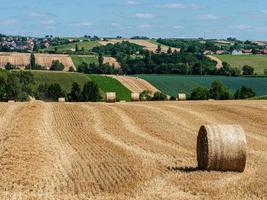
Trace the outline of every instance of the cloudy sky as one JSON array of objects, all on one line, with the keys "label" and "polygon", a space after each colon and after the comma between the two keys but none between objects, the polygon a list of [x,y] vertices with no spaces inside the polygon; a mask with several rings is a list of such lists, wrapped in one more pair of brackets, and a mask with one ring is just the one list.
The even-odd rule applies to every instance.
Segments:
[{"label": "cloudy sky", "polygon": [[242,39],[267,40],[267,0],[13,0],[2,2],[0,6],[1,13],[0,24],[0,32],[6,34],[19,35],[43,36],[47,34],[51,34],[55,36],[81,36],[85,34],[103,36],[115,36],[120,35],[124,37],[139,35],[154,37],[184,37],[188,38],[195,37],[218,38],[235,37]]}]

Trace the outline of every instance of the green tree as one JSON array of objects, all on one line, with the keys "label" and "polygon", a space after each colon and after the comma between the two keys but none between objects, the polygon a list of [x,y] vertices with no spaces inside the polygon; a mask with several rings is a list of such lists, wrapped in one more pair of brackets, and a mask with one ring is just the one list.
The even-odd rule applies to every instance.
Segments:
[{"label": "green tree", "polygon": [[16,69],[16,66],[12,64],[9,62],[5,65],[5,69],[7,70],[11,70]]},{"label": "green tree", "polygon": [[167,51],[168,54],[172,54],[172,50],[170,46]]},{"label": "green tree", "polygon": [[152,98],[151,100],[154,101],[162,101],[167,100],[167,97],[164,93],[160,92],[156,92]]},{"label": "green tree", "polygon": [[55,84],[51,84],[48,88],[47,95],[48,95],[47,97],[49,100],[56,101],[59,99],[57,98],[64,97],[65,97],[65,93],[61,87],[58,83],[53,83]]},{"label": "green tree", "polygon": [[242,68],[243,72],[243,75],[253,75],[254,73],[254,68],[250,66],[246,65]]},{"label": "green tree", "polygon": [[75,52],[78,52],[79,50],[78,44],[76,44],[75,47]]},{"label": "green tree", "polygon": [[83,101],[88,101],[95,102],[99,100],[100,100],[101,97],[100,92],[98,85],[94,82],[92,81],[90,81],[86,83],[85,84],[83,88],[82,95]]},{"label": "green tree", "polygon": [[64,70],[64,65],[58,60],[54,60],[53,59],[52,64],[50,68],[50,70],[55,71],[60,71]]},{"label": "green tree", "polygon": [[267,68],[265,69],[264,70],[264,75],[267,75]]},{"label": "green tree", "polygon": [[144,90],[144,91],[140,93],[140,100],[143,101],[147,101],[151,100],[153,96],[152,92],[148,90]]},{"label": "green tree", "polygon": [[47,100],[49,99],[48,90],[49,86],[46,82],[45,84],[40,84],[38,87],[37,92],[35,97],[37,98],[35,99],[42,100]]},{"label": "green tree", "polygon": [[6,79],[5,81],[4,77],[0,77],[0,101],[5,101],[6,99]]},{"label": "green tree", "polygon": [[208,100],[209,98],[209,89],[204,87],[198,87],[194,89],[193,90],[191,94],[191,99],[194,100]]},{"label": "green tree", "polygon": [[35,68],[36,62],[34,53],[31,53],[30,60],[30,68],[33,69]]},{"label": "green tree", "polygon": [[81,89],[79,84],[75,82],[73,82],[71,91],[69,95],[70,101],[75,102],[79,102],[81,99]]},{"label": "green tree", "polygon": [[156,50],[156,53],[161,53],[162,49],[161,50],[161,45],[159,43]]},{"label": "green tree", "polygon": [[21,87],[20,81],[18,77],[15,73],[9,73],[7,77],[6,90],[7,101],[8,100],[17,100],[21,92],[22,92]]},{"label": "green tree", "polygon": [[246,99],[251,98],[256,96],[256,94],[253,90],[253,89],[243,86],[242,85],[241,89],[238,89],[234,95],[234,98],[237,99]]},{"label": "green tree", "polygon": [[222,83],[218,81],[213,81],[215,82],[212,82],[210,90],[210,98],[217,100],[224,100],[231,99],[231,95],[230,91],[226,88],[224,87]]},{"label": "green tree", "polygon": [[99,66],[102,66],[104,62],[104,58],[101,52],[98,57]]}]

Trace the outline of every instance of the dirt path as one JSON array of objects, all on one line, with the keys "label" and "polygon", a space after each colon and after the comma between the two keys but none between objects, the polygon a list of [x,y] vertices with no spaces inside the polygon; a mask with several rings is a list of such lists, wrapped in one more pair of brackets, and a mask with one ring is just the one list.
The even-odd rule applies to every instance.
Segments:
[{"label": "dirt path", "polygon": [[115,58],[111,57],[104,57],[104,63],[106,64],[110,64],[108,65],[114,66],[115,69],[117,69],[121,68],[121,66],[117,60]]},{"label": "dirt path", "polygon": [[148,90],[154,93],[158,92],[159,90],[152,85],[146,81],[142,79],[136,77],[122,76],[118,76],[112,75],[110,76],[116,79],[120,82],[127,88],[132,92],[135,93],[140,93],[144,91],[144,90]]},{"label": "dirt path", "polygon": [[207,55],[207,56],[209,59],[214,61],[217,62],[216,67],[218,69],[222,68],[223,67],[223,63],[220,59],[216,57],[211,55]]},{"label": "dirt path", "polygon": [[[7,199],[22,200],[26,199],[45,200],[114,199],[238,199],[266,199],[267,183],[266,179],[267,173],[266,167],[267,163],[267,118],[266,113],[267,101],[217,101],[211,102],[157,102],[113,104],[97,103],[48,103],[36,102],[28,103],[0,104],[0,138],[1,142],[0,155],[0,199]],[[196,142],[197,132],[200,126],[206,123],[240,123],[246,132],[248,143],[248,159],[245,173],[219,172],[204,172],[196,170]]]}]

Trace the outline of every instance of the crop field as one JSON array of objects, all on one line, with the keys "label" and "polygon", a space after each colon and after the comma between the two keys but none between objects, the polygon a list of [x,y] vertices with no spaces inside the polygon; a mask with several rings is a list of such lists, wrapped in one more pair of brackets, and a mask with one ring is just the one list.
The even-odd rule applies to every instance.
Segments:
[{"label": "crop field", "polygon": [[130,101],[131,97],[131,93],[129,89],[128,89],[117,80],[114,78],[106,76],[94,75],[89,75],[89,78],[95,82],[96,82],[102,91],[102,95],[107,92],[116,92],[117,98],[120,102],[120,100]]},{"label": "crop field", "polygon": [[217,58],[221,59],[221,60],[229,63],[233,67],[237,67],[241,69],[244,65],[248,65],[254,67],[256,73],[258,74],[262,74],[264,73],[264,69],[267,69],[267,56],[265,55],[216,55]]},{"label": "crop field", "polygon": [[89,56],[85,55],[87,56],[79,55],[71,55],[71,58],[75,66],[77,67],[83,63],[87,63],[88,64],[93,63],[98,64],[98,62],[97,57],[93,55]]},{"label": "crop field", "polygon": [[87,75],[79,73],[62,72],[38,71],[31,71],[33,74],[36,80],[36,86],[40,85],[38,84],[42,84],[46,83],[49,84],[56,83],[60,84],[60,85],[66,92],[70,92],[72,85],[73,82],[77,82],[80,86],[82,86],[88,81],[90,81],[89,77]]},{"label": "crop field", "polygon": [[[104,41],[103,41],[98,42],[102,45],[107,45],[109,43],[113,44],[118,43],[124,41],[128,41],[128,42],[136,44],[142,46],[146,49],[150,51],[151,51],[155,52],[158,46],[158,43],[152,40],[145,40],[129,39],[110,39],[112,40]],[[161,47],[163,52],[167,52],[167,51],[169,47],[165,45],[162,45]],[[170,48],[174,51],[176,49],[179,53],[180,49],[176,48],[172,48],[174,47]]]},{"label": "crop field", "polygon": [[[68,71],[70,67],[74,67],[74,64],[71,59],[68,55],[50,54],[34,54],[36,59],[36,63],[48,69],[51,67],[52,61],[57,60],[58,60],[62,63],[63,63],[65,68],[64,71]],[[16,67],[23,68],[23,69],[28,65],[30,64],[30,54],[28,53],[0,53],[0,68],[4,68],[5,66],[8,62],[16,66]]]},{"label": "crop field", "polygon": [[81,42],[71,43],[64,45],[52,46],[45,49],[45,51],[50,51],[55,49],[56,48],[57,48],[57,52],[60,53],[68,53],[70,51],[75,51],[76,44],[77,44],[80,51],[83,47],[86,51],[90,50],[95,47],[101,45],[96,41],[83,41]]},{"label": "crop field", "polygon": [[235,77],[213,76],[187,76],[165,75],[139,75],[138,77],[145,79],[147,81],[163,92],[169,95],[175,96],[179,93],[185,93],[190,94],[194,88],[201,86],[206,87],[210,87],[211,83],[216,80],[220,81],[233,92],[242,86],[250,87],[255,91],[257,96],[267,95],[267,77]]},{"label": "crop field", "polygon": [[117,80],[132,92],[135,93],[140,93],[144,91],[145,90],[152,91],[150,92],[155,93],[159,91],[159,90],[152,85],[146,81],[142,79],[136,77],[122,76],[112,76],[114,75],[110,76],[114,78]]},{"label": "crop field", "polygon": [[[0,131],[1,135],[0,180],[0,199],[22,200],[26,199],[45,200],[54,200],[117,199],[121,200],[128,199],[148,200],[161,199],[167,200],[178,199],[267,199],[267,168],[267,128],[267,101],[243,101],[207,102],[182,102],[124,103],[109,104],[99,103],[46,103],[38,102],[24,103],[0,103]],[[248,143],[247,156],[247,164],[244,173],[205,171],[199,171],[196,167],[196,143],[197,133],[201,125],[208,123],[238,123],[244,128]]]}]

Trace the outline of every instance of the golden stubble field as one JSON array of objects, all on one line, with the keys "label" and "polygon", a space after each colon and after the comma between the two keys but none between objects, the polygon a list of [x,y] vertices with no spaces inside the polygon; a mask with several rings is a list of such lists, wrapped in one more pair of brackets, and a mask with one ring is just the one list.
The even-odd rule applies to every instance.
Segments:
[{"label": "golden stubble field", "polygon": [[[87,199],[229,199],[267,199],[267,114],[267,101],[246,101],[210,102],[166,102],[144,103],[118,103],[114,104],[94,103],[48,103],[36,102],[26,103],[0,104],[0,136],[1,141],[0,152],[0,199],[15,199],[49,200],[58,199],[66,200]],[[205,172],[196,170],[196,140],[199,126],[206,123],[237,123],[242,125],[247,135],[248,147],[248,158],[245,173],[221,172]]]}]

